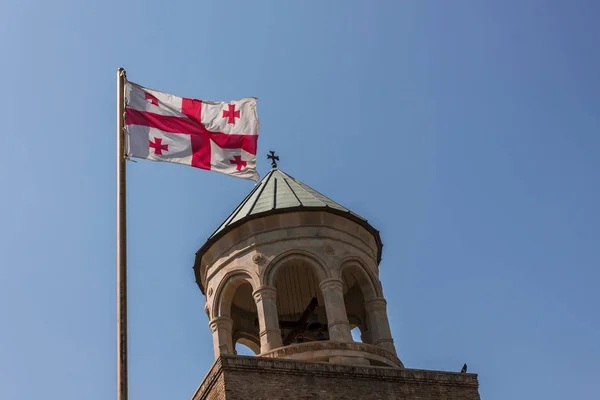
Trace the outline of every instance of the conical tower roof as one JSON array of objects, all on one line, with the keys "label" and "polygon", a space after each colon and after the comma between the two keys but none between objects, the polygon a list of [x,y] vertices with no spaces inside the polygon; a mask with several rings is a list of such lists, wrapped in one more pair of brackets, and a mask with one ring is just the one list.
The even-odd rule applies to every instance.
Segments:
[{"label": "conical tower roof", "polygon": [[203,255],[213,243],[233,229],[250,220],[276,214],[303,211],[325,211],[345,217],[361,225],[374,235],[379,248],[377,258],[380,262],[382,245],[379,232],[370,225],[368,221],[303,183],[275,167],[262,179],[241,203],[208,239],[206,243],[196,253],[196,270]]},{"label": "conical tower roof", "polygon": [[224,230],[240,221],[267,213],[287,212],[291,210],[297,211],[299,207],[303,210],[312,209],[332,209],[345,214],[350,214],[366,223],[366,220],[301,182],[280,170],[275,168],[268,173],[233,212],[211,236],[209,240]]}]

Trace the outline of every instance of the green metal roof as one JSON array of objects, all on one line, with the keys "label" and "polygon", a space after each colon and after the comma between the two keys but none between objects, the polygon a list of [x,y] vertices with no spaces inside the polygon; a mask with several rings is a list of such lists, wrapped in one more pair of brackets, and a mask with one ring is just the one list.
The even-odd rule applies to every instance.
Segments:
[{"label": "green metal roof", "polygon": [[[302,207],[310,208],[314,207],[318,208],[327,207],[347,213],[351,213],[350,211],[337,203],[280,170],[275,168],[270,171],[235,210],[211,236],[209,240],[217,235],[223,230],[239,221],[255,215],[276,210],[282,210],[291,208]],[[354,215],[358,218],[363,219],[356,215]]]},{"label": "green metal roof", "polygon": [[194,267],[198,284],[203,292],[199,275],[199,267],[201,258],[211,245],[221,237],[231,230],[249,220],[273,214],[302,211],[325,211],[346,217],[361,225],[374,235],[379,248],[377,258],[380,262],[382,245],[379,233],[363,218],[282,171],[274,167],[255,187],[242,202],[208,239],[206,243],[196,252],[196,262]]}]

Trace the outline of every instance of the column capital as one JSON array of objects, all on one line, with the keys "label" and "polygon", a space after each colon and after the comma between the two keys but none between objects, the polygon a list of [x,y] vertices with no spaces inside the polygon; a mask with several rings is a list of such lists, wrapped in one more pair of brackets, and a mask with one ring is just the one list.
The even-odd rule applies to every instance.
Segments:
[{"label": "column capital", "polygon": [[387,306],[387,301],[382,297],[376,297],[378,298],[373,298],[365,301],[365,309],[367,312],[378,311],[376,310],[381,310],[385,311]]},{"label": "column capital", "polygon": [[276,298],[277,291],[275,287],[271,286],[262,286],[257,289],[253,292],[253,296],[256,302],[258,302],[262,300],[262,299],[266,299],[275,300]]},{"label": "column capital", "polygon": [[320,289],[324,292],[329,291],[337,291],[341,292],[343,287],[343,282],[341,279],[335,278],[327,278],[320,282],[319,285]]},{"label": "column capital", "polygon": [[223,316],[212,319],[209,323],[209,325],[212,332],[214,332],[218,330],[219,329],[228,329],[230,330],[233,326],[233,319],[227,316]]}]

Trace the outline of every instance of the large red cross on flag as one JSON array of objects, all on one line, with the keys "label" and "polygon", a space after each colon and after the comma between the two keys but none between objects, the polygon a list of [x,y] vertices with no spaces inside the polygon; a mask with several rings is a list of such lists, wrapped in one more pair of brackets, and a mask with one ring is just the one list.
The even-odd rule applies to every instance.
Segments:
[{"label": "large red cross on flag", "polygon": [[256,158],[259,123],[256,111],[256,98],[247,98],[230,102],[213,102],[180,97],[145,88],[131,82],[125,82],[125,100],[126,152],[128,156],[147,159],[155,161],[172,162],[215,171],[242,178],[258,181],[259,176],[256,170]]}]

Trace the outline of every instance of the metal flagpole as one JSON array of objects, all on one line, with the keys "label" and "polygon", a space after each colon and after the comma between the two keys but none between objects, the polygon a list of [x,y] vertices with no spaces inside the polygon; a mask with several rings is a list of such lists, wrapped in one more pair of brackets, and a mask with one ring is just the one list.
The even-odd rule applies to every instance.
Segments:
[{"label": "metal flagpole", "polygon": [[125,107],[124,94],[126,71],[120,67],[117,72],[117,232],[117,329],[117,400],[127,400],[128,396],[127,347],[127,263],[126,230],[126,169],[124,127],[124,119]]}]

